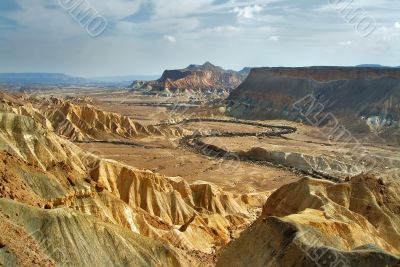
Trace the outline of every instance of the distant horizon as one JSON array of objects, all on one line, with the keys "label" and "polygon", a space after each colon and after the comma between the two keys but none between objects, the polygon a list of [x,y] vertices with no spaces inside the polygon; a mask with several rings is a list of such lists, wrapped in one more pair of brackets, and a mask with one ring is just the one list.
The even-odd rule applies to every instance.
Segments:
[{"label": "distant horizon", "polygon": [[[0,72],[1,75],[8,74],[49,74],[51,75],[60,74],[76,78],[94,79],[105,78],[125,78],[137,76],[150,77],[157,77],[162,75],[163,71],[168,70],[175,70],[171,68],[166,68],[155,74],[144,74],[146,73],[126,74],[122,75],[116,74],[111,74],[92,76],[76,75],[72,73],[43,71],[29,72],[22,71],[20,72],[10,71],[12,72]],[[267,67],[274,68],[299,68],[322,67],[366,67],[399,68],[400,66],[400,62],[398,66],[397,65],[391,66],[379,64],[371,63],[365,63],[354,65],[320,65],[298,66],[269,66],[245,67],[238,69],[227,68],[214,63],[210,61],[206,61],[216,66],[221,67],[226,70],[240,71],[245,68],[269,68]],[[201,65],[205,62],[201,63],[193,63],[175,69],[182,69],[188,66],[193,64],[197,65]]]}]

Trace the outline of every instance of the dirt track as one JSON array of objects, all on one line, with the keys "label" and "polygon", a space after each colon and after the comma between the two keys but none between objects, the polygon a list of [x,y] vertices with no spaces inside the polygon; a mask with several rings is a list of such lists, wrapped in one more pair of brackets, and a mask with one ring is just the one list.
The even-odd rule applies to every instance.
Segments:
[{"label": "dirt track", "polygon": [[[278,137],[285,138],[285,136],[297,132],[297,127],[274,125],[258,122],[240,120],[226,119],[202,118],[192,118],[174,122],[164,122],[153,126],[164,127],[193,123],[207,123],[205,122],[238,124],[254,126],[264,129],[258,132],[221,132],[212,130],[211,133],[202,133],[198,131],[194,132],[192,135],[183,136],[179,141],[180,147],[191,152],[219,159],[228,160],[234,160],[246,162],[262,166],[275,167],[291,172],[297,175],[308,175],[314,178],[328,180],[336,182],[342,181],[340,180],[342,179],[322,173],[315,170],[307,172],[296,168],[292,166],[287,166],[268,161],[258,161],[247,157],[241,156],[234,152],[226,150],[220,147],[204,142],[203,139],[209,137],[222,138],[227,137],[256,137],[260,138],[265,137]],[[131,141],[115,140],[99,140],[95,141],[83,141],[77,143],[97,143],[121,145],[126,145],[135,147],[150,148],[156,148],[147,145]]]},{"label": "dirt track", "polygon": [[217,132],[209,134],[204,134],[197,132],[191,135],[181,138],[180,143],[181,146],[196,153],[202,154],[211,157],[235,160],[245,161],[261,165],[272,166],[286,169],[295,173],[309,175],[315,178],[328,180],[336,182],[342,181],[341,179],[336,177],[321,173],[315,170],[307,172],[288,166],[284,166],[273,163],[275,162],[263,161],[255,161],[255,160],[240,156],[237,153],[229,151],[211,144],[204,143],[201,139],[209,137],[283,137],[296,132],[297,128],[289,126],[281,126],[273,125],[257,122],[238,120],[203,118],[194,118],[190,119],[186,119],[176,122],[165,122],[154,126],[173,126],[190,123],[214,122],[239,124],[255,126],[267,129],[259,133],[240,132]]}]

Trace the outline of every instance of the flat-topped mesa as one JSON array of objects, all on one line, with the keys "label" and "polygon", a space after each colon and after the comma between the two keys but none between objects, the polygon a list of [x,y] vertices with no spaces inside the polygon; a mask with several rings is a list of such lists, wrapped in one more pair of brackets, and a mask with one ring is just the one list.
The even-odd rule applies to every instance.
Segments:
[{"label": "flat-topped mesa", "polygon": [[275,67],[255,68],[250,71],[249,78],[250,78],[254,75],[265,75],[279,77],[286,77],[303,79],[307,79],[319,81],[325,81],[344,80],[368,78],[374,78],[387,77],[400,78],[400,68],[378,67],[336,67],[322,66],[320,67],[296,67],[292,68],[286,67]]},{"label": "flat-topped mesa", "polygon": [[221,92],[219,91],[229,92],[237,87],[246,77],[248,75],[249,69],[245,69],[239,72],[231,70],[225,70],[221,67],[215,66],[209,62],[207,62],[202,65],[195,65],[193,64],[183,69],[171,70],[165,70],[160,79],[152,81],[134,81],[131,87],[135,90],[147,90],[154,93],[161,92],[206,92]]},{"label": "flat-topped mesa", "polygon": [[[373,132],[390,137],[400,128],[400,68],[352,67],[305,67],[303,68],[260,68],[252,69],[248,77],[238,88],[231,92],[228,98],[228,111],[229,115],[240,118],[253,119],[287,119],[295,121],[302,121],[307,123],[323,117],[327,114],[333,114],[350,132],[365,133]],[[303,105],[307,109],[302,112],[298,107]],[[309,111],[313,112],[308,118],[304,116]]]}]

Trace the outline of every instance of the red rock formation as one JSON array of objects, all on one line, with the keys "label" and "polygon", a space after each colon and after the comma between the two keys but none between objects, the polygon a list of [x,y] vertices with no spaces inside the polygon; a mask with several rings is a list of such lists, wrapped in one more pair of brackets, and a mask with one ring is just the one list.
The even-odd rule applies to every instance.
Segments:
[{"label": "red rock formation", "polygon": [[247,69],[240,72],[229,70],[225,70],[220,67],[215,66],[208,62],[202,65],[191,65],[184,69],[176,70],[166,70],[160,79],[153,81],[135,81],[132,85],[133,89],[147,89],[153,91],[164,91],[168,92],[185,91],[199,92],[212,91],[230,91],[236,88],[246,77],[248,73]]}]

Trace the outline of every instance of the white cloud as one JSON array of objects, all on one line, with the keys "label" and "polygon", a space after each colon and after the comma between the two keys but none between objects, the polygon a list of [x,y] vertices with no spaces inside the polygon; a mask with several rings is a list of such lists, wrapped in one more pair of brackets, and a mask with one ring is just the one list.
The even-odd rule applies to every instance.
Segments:
[{"label": "white cloud", "polygon": [[400,29],[400,22],[396,22],[394,25],[395,28]]},{"label": "white cloud", "polygon": [[270,36],[269,38],[270,40],[275,42],[279,41],[279,37],[277,36]]},{"label": "white cloud", "polygon": [[117,23],[116,26],[117,32],[116,30],[115,35],[120,35],[128,34],[132,36],[139,36],[150,32],[158,36],[163,35],[167,32],[173,35],[179,34],[183,34],[189,32],[195,31],[199,26],[199,20],[196,18],[187,17],[183,18],[166,18],[157,20],[153,20],[141,22],[136,22],[122,21]]},{"label": "white cloud", "polygon": [[94,1],[90,1],[91,6],[92,6],[103,16],[113,19],[121,19],[125,17],[138,12],[140,8],[145,2],[145,0],[112,0],[114,1],[106,0],[96,0]]},{"label": "white cloud", "polygon": [[70,15],[68,8],[71,8],[68,1],[57,1],[50,3],[46,0],[33,0],[29,1],[21,0],[15,0],[20,9],[9,12],[5,15],[8,19],[16,21],[22,27],[18,30],[27,34],[33,33],[52,38],[68,38],[80,35],[87,35],[84,25],[87,21],[83,19],[86,13],[92,16],[99,15],[106,18],[107,23],[113,22],[117,22],[117,29],[125,33],[129,32],[129,24],[125,24],[117,21],[127,16],[136,13],[145,0],[116,0],[112,2],[108,0],[84,1],[80,2],[77,8],[73,8],[75,15],[82,19],[82,24],[74,15]]},{"label": "white cloud", "polygon": [[351,41],[343,41],[338,43],[340,44],[338,45],[348,46],[353,44],[353,42]]},{"label": "white cloud", "polygon": [[197,13],[201,13],[202,10],[211,6],[214,0],[169,0],[170,1],[162,0],[152,0],[152,4],[154,8],[154,18],[167,18],[182,17],[187,16],[191,14]]},{"label": "white cloud", "polygon": [[50,35],[54,38],[56,36],[64,36],[68,37],[80,34],[85,32],[69,15],[66,11],[61,8],[47,8],[44,1],[40,0],[31,0],[30,2],[19,0],[17,2],[20,7],[21,8],[13,12],[10,12],[5,15],[9,19],[17,21],[21,27],[20,31],[25,33],[22,35],[29,34],[35,34]]},{"label": "white cloud", "polygon": [[176,43],[176,41],[177,41],[175,37],[170,35],[165,35],[164,34],[163,39],[170,43]]},{"label": "white cloud", "polygon": [[86,0],[87,3],[99,12],[99,14],[105,17],[113,20],[117,20],[138,12],[140,8],[145,2],[145,0],[129,0],[131,1],[123,0],[112,0],[114,1],[106,0],[96,0],[92,1],[90,0]]},{"label": "white cloud", "polygon": [[255,15],[256,14],[260,13],[263,9],[263,7],[259,5],[254,5],[252,6],[247,6],[242,8],[240,7],[235,7],[233,10],[234,13],[236,13],[238,18],[241,19],[253,19]]}]

